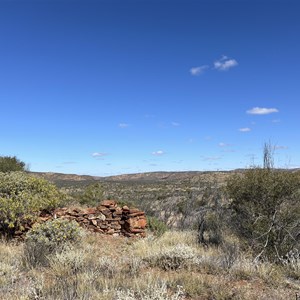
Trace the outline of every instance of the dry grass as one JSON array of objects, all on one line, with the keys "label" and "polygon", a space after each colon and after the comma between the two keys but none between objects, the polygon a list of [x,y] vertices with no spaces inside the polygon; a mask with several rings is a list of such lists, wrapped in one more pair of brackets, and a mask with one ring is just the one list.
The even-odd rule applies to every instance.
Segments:
[{"label": "dry grass", "polygon": [[144,239],[131,240],[123,237],[114,237],[89,234],[79,246],[67,249],[61,253],[55,253],[49,257],[49,267],[36,267],[24,264],[23,249],[23,244],[8,243],[4,241],[0,241],[0,299],[27,300],[35,299],[46,300],[92,299],[107,300],[148,300],[221,299],[243,299],[247,300],[262,299],[294,299],[296,292],[300,293],[300,282],[297,276],[290,277],[297,271],[298,261],[293,261],[291,265],[276,266],[268,263],[254,263],[250,254],[242,253],[235,241],[228,241],[227,246],[204,248],[196,244],[196,232],[166,232],[162,237],[156,238],[150,236]]}]

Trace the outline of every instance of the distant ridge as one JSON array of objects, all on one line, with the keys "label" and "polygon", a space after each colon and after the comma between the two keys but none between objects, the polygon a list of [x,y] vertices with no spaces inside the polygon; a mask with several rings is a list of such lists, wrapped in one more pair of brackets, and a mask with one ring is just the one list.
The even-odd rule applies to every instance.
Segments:
[{"label": "distant ridge", "polygon": [[107,181],[155,181],[167,181],[182,180],[190,178],[199,175],[207,173],[214,173],[213,171],[209,172],[203,171],[182,171],[172,172],[164,171],[161,171],[157,172],[151,172],[137,173],[129,174],[117,175],[105,177],[102,178],[102,180]]},{"label": "distant ridge", "polygon": [[60,186],[71,185],[83,185],[100,182],[154,182],[184,180],[192,178],[196,176],[208,174],[221,174],[230,172],[228,171],[182,171],[174,172],[161,171],[157,172],[151,172],[117,175],[104,177],[87,175],[68,174],[51,172],[28,172],[37,177],[41,177]]},{"label": "distant ridge", "polygon": [[[59,186],[78,185],[85,185],[100,182],[141,182],[169,182],[174,181],[187,180],[201,176],[212,175],[219,175],[233,173],[242,173],[247,169],[234,169],[236,170],[224,171],[184,171],[170,172],[166,171],[126,174],[110,176],[105,177],[86,175],[69,174],[49,172],[28,172],[37,177],[41,177]],[[300,169],[280,169],[292,172],[299,171]]]},{"label": "distant ridge", "polygon": [[46,172],[27,172],[30,174],[36,177],[40,177],[45,179],[59,186],[72,185],[84,185],[97,182],[97,181],[101,180],[101,177],[87,175],[67,174],[62,173]]}]

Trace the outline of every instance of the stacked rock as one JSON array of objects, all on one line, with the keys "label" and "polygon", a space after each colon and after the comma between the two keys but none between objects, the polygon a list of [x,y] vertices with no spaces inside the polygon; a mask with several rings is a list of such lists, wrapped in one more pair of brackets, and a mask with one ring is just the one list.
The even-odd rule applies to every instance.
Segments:
[{"label": "stacked rock", "polygon": [[123,235],[129,237],[138,236],[145,237],[145,230],[147,225],[145,213],[135,208],[130,208],[126,206],[120,207],[117,204],[115,200],[103,200],[98,207],[88,208],[84,209],[80,208],[64,208],[56,209],[52,214],[42,213],[37,222],[43,222],[55,218],[61,218],[70,220],[74,220],[87,230],[99,233],[113,235]]}]

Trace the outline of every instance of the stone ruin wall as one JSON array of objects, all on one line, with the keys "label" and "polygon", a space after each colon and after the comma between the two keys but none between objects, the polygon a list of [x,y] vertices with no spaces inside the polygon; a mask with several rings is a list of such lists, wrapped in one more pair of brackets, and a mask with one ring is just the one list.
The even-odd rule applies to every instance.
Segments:
[{"label": "stone ruin wall", "polygon": [[110,200],[103,200],[99,206],[91,208],[61,208],[54,210],[51,214],[46,212],[41,213],[36,223],[41,223],[52,219],[59,218],[70,220],[75,220],[82,227],[92,232],[117,236],[118,235],[122,235],[128,237],[132,237],[137,236],[142,237],[146,237],[146,229],[147,223],[145,213],[135,208],[130,208],[126,206],[120,207],[117,205],[116,201]]}]

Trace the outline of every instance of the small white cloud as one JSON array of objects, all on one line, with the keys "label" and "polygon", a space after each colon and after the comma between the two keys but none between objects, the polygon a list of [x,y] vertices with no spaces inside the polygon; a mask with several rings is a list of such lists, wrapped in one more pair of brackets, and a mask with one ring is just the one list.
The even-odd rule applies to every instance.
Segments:
[{"label": "small white cloud", "polygon": [[249,132],[252,130],[250,128],[246,127],[244,128],[240,128],[239,131],[242,132]]},{"label": "small white cloud", "polygon": [[125,128],[129,127],[129,124],[125,123],[119,123],[119,127],[121,128]]},{"label": "small white cloud", "polygon": [[274,119],[273,121],[272,119],[272,123],[278,123],[282,122],[278,119]]},{"label": "small white cloud", "polygon": [[180,125],[180,123],[176,122],[171,122],[171,125],[175,127],[181,126]]},{"label": "small white cloud", "polygon": [[272,114],[270,113],[275,113],[279,112],[279,110],[275,108],[268,108],[254,107],[254,108],[247,110],[247,114],[261,115]]},{"label": "small white cloud", "polygon": [[206,65],[202,65],[204,66],[192,67],[189,71],[192,76],[197,76],[204,73],[204,71],[209,67]]},{"label": "small white cloud", "polygon": [[219,145],[219,147],[225,147],[232,146],[230,144],[222,142],[220,142]]},{"label": "small white cloud", "polygon": [[152,155],[159,156],[163,155],[166,153],[164,151],[160,150],[152,152]]},{"label": "small white cloud", "polygon": [[238,65],[238,62],[234,59],[230,59],[226,56],[222,56],[222,58],[214,62],[214,68],[221,71],[225,71],[229,69]]},{"label": "small white cloud", "polygon": [[92,156],[96,158],[98,157],[102,157],[107,155],[107,153],[99,152],[95,152],[91,154],[93,155]]}]

